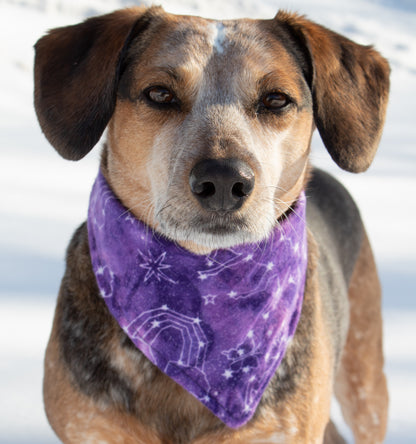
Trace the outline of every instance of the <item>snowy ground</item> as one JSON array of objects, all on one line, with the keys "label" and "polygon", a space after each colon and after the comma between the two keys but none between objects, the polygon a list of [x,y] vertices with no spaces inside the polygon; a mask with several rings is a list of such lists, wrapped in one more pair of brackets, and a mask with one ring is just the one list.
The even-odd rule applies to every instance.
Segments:
[{"label": "snowy ground", "polygon": [[[0,0],[0,57],[2,64],[0,75],[0,242],[0,444],[49,444],[58,442],[48,427],[43,411],[41,395],[42,359],[50,328],[56,295],[63,269],[63,254],[72,231],[86,216],[88,194],[97,169],[98,155],[96,150],[80,163],[65,162],[53,150],[40,133],[32,107],[32,44],[49,28],[76,22],[87,15],[104,12],[132,3],[122,0],[85,0],[74,2],[70,0]],[[393,444],[415,443],[416,427],[414,402],[416,396],[416,236],[414,228],[416,216],[416,163],[414,105],[416,93],[416,2],[412,0],[313,0],[284,0],[278,3],[273,0],[163,0],[158,2],[171,12],[188,13],[221,18],[242,16],[270,18],[279,7],[306,13],[313,19],[362,43],[373,43],[390,61],[393,68],[391,102],[384,135],[376,160],[368,173],[359,176],[349,175],[338,170],[322,148],[318,136],[314,141],[314,159],[316,164],[336,174],[349,188],[360,205],[375,250],[384,288],[385,345],[391,401],[390,425],[387,442]]]}]

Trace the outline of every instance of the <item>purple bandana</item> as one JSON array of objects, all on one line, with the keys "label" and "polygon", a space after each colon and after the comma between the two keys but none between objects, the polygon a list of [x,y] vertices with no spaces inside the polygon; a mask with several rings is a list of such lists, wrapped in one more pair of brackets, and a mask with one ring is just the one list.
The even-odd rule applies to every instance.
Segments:
[{"label": "purple bandana", "polygon": [[150,361],[204,404],[221,420],[229,426],[235,428],[242,426],[252,417],[267,385],[281,361],[298,324],[303,298],[307,259],[307,249],[305,219],[305,197],[303,193],[289,216],[278,225],[268,239],[257,244],[240,245],[229,249],[217,250],[207,255],[195,255],[155,232],[132,215],[115,196],[100,172],[92,189],[88,220],[89,243],[93,267],[100,292],[113,316],[135,345]]}]

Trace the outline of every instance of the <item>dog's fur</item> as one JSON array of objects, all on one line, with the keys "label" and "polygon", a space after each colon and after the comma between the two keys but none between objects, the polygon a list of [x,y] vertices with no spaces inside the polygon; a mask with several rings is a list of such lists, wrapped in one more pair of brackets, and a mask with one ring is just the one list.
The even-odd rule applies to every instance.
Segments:
[{"label": "dog's fur", "polygon": [[[356,206],[344,188],[330,176],[309,166],[310,139],[316,125],[330,155],[340,167],[354,173],[366,170],[372,161],[382,131],[389,87],[389,64],[373,49],[355,43],[300,16],[280,11],[273,20],[242,20],[221,22],[168,14],[159,8],[133,8],[94,18],[74,26],[52,30],[36,44],[35,77],[35,105],[41,127],[49,141],[64,158],[77,160],[88,154],[108,126],[107,142],[103,150],[101,170],[117,196],[140,220],[194,252],[206,253],[214,249],[265,238],[279,219],[287,215],[302,189],[307,188],[308,272],[301,318],[294,338],[250,423],[236,431],[228,428],[195,399],[157,369],[136,349],[112,318],[98,292],[91,264],[85,223],[76,232],[67,251],[67,266],[60,291],[52,333],[45,357],[44,399],[48,419],[57,434],[64,443],[196,443],[344,443],[330,419],[331,397],[334,391],[357,443],[382,443],[386,430],[388,398],[383,370],[380,288],[372,253]],[[194,165],[205,159],[238,159],[250,167],[256,183],[240,208],[229,212],[204,209],[190,188],[189,177]],[[167,104],[155,103],[148,88],[161,89],[173,99]]]}]

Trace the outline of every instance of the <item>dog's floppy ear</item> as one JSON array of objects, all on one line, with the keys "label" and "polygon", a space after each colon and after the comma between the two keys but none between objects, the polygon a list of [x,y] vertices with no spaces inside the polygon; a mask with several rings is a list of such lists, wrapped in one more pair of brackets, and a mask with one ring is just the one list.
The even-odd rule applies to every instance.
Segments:
[{"label": "dog's floppy ear", "polygon": [[132,8],[97,17],[91,18],[80,24],[51,30],[48,34],[40,39],[35,46],[35,108],[41,128],[49,141],[65,159],[78,160],[85,156],[98,141],[113,113],[116,101],[117,87],[123,55],[132,39],[148,28],[152,17],[160,8]]},{"label": "dog's floppy ear", "polygon": [[389,90],[389,65],[381,55],[371,47],[359,45],[340,35],[302,17],[279,11],[274,21],[288,31],[299,47],[301,47],[310,66],[309,80],[314,102],[314,119],[322,139],[333,160],[343,169],[353,172],[364,172],[370,165],[376,152],[384,122]]}]

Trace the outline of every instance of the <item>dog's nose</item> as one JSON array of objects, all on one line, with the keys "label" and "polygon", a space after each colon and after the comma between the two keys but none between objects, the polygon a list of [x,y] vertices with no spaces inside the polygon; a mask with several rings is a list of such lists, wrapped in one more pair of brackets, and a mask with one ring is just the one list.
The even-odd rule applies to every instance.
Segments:
[{"label": "dog's nose", "polygon": [[237,159],[207,159],[201,161],[195,165],[190,174],[189,182],[191,190],[204,209],[212,211],[233,211],[240,208],[253,189],[255,180],[254,173],[248,164],[241,160]]}]

